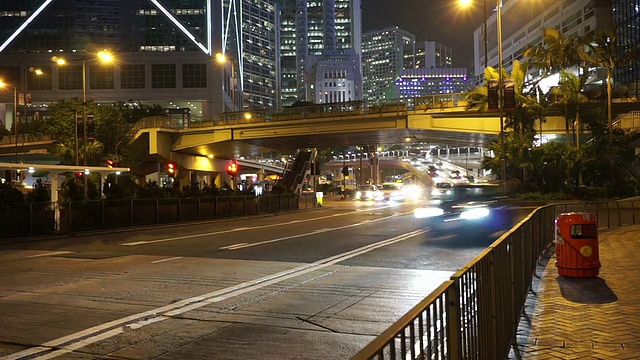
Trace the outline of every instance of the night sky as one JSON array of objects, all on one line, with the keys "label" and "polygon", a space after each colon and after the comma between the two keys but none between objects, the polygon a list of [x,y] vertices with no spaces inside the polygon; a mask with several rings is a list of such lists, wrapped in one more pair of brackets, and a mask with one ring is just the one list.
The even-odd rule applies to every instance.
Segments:
[{"label": "night sky", "polygon": [[482,0],[476,0],[475,8],[464,9],[458,8],[458,0],[362,0],[363,32],[389,26],[397,26],[414,34],[417,40],[436,41],[452,48],[453,56],[453,66],[471,68],[473,64],[473,31],[482,24]]}]

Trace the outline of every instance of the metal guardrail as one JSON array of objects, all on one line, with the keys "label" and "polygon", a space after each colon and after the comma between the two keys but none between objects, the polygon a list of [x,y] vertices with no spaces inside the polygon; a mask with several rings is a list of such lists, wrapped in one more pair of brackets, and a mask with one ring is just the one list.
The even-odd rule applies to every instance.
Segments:
[{"label": "metal guardrail", "polygon": [[538,208],[445,282],[353,357],[352,360],[376,359],[380,360],[391,359],[505,359],[509,353],[532,281],[538,260],[554,240],[554,220],[560,213],[578,211],[593,213],[598,217],[600,229],[638,223],[640,216],[639,199],[614,202],[576,203],[549,205]]},{"label": "metal guardrail", "polygon": [[301,107],[291,107],[279,109],[262,109],[223,113],[213,118],[202,118],[192,117],[189,121],[184,123],[168,116],[156,116],[139,120],[134,127],[137,130],[148,128],[191,129],[210,127],[290,121],[296,120],[326,118],[330,119],[341,118],[348,116],[403,114],[410,112],[415,114],[424,113],[438,113],[458,109],[462,110],[466,104],[466,93],[429,95],[417,98],[399,99],[393,99],[382,101],[354,101],[337,103],[319,104]]},{"label": "metal guardrail", "polygon": [[640,130],[640,111],[632,111],[625,114],[620,115],[617,119],[615,119],[612,125],[617,129],[633,131]]},{"label": "metal guardrail", "polygon": [[[54,233],[65,234],[80,231],[151,225],[187,221],[212,219],[226,217],[243,216],[311,208],[316,206],[315,193],[311,196],[290,194],[268,195],[257,196],[226,196],[191,198],[164,198],[160,199],[102,200],[49,203],[0,204],[0,237],[41,235]],[[60,215],[60,222],[56,224],[55,217],[56,210]]]},{"label": "metal guardrail", "polygon": [[[17,144],[33,143],[44,142],[51,142],[55,140],[55,136],[51,134],[39,133],[27,133],[25,134],[17,134]],[[0,139],[0,146],[5,145],[15,146],[16,142],[16,135],[6,135]]]}]

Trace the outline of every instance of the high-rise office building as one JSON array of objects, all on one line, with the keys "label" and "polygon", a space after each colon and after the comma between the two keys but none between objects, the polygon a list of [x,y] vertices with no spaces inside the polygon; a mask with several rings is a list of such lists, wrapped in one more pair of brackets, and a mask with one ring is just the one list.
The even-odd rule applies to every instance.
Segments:
[{"label": "high-rise office building", "polygon": [[311,91],[317,79],[309,77],[311,72],[315,73],[309,66],[309,56],[329,56],[335,54],[354,56],[359,59],[361,54],[361,11],[360,0],[277,0],[280,10],[280,70],[281,104],[286,107],[297,101],[309,101],[313,98]]},{"label": "high-rise office building", "polygon": [[366,32],[363,36],[363,54],[362,56],[364,99],[368,101],[377,101],[393,98],[394,86],[394,81],[401,76],[405,61],[405,52],[410,54],[413,59],[415,40],[415,35],[408,32],[397,27],[387,27],[382,29]]},{"label": "high-rise office building", "polygon": [[[81,97],[84,87],[88,98],[100,102],[126,101],[131,100],[186,113],[192,118],[211,117],[221,112],[242,108],[261,108],[274,106],[276,97],[277,10],[271,0],[242,1],[238,0],[207,1],[203,0],[137,0],[123,1],[101,0],[8,0],[0,2],[0,78],[20,91],[30,93],[33,104],[27,107],[27,118],[47,104],[62,98]],[[0,117],[6,119],[9,128],[14,111],[9,94],[0,94]],[[94,54],[103,49],[113,51],[118,62],[110,65],[100,65]],[[214,55],[224,49],[229,53],[229,64],[215,62]],[[66,58],[68,64],[60,67],[52,61],[53,56]],[[244,84],[244,94],[235,97],[234,83]],[[43,69],[44,76],[35,76],[29,68]],[[83,62],[87,69],[83,75]]]},{"label": "high-rise office building", "polygon": [[[617,32],[618,48],[621,53],[625,53],[640,43],[640,2],[637,0],[613,0],[613,15],[615,28]],[[630,65],[623,68],[617,69],[614,75],[614,83],[621,83],[628,87],[630,94],[637,98],[640,97],[640,60],[636,59]]]},{"label": "high-rise office building", "polygon": [[[611,3],[607,0],[568,0],[564,1],[546,0],[533,1],[525,0],[510,0],[502,5],[502,35],[503,65],[506,69],[510,69],[514,60],[522,60],[524,51],[529,47],[541,44],[544,28],[556,28],[565,36],[576,34],[581,36],[596,33],[611,26]],[[493,13],[486,21],[487,34],[484,34],[484,24],[480,25],[474,33],[474,74],[478,79],[483,76],[485,64],[497,69],[498,63],[497,14]],[[487,54],[489,59],[485,59],[485,45]]]},{"label": "high-rise office building", "polygon": [[309,84],[309,92],[310,96],[309,101],[320,104],[325,103],[345,102],[349,101],[362,100],[362,78],[360,72],[360,68],[359,57],[356,57],[353,50],[341,50],[325,51],[323,55],[310,55],[308,58],[309,63],[308,70],[309,78],[314,79],[314,83]]},{"label": "high-rise office building", "polygon": [[451,48],[434,41],[419,41],[415,44],[413,68],[452,68],[452,52]]},{"label": "high-rise office building", "polygon": [[250,1],[232,0],[222,0],[224,4],[223,9],[223,18],[230,18],[227,28],[231,29],[227,34],[223,33],[223,39],[227,39],[223,52],[228,53],[237,73],[234,77],[238,79],[241,96],[237,101],[243,109],[261,109],[278,107],[278,81],[279,65],[277,61],[280,51],[278,47],[278,9],[272,0],[254,0]]}]

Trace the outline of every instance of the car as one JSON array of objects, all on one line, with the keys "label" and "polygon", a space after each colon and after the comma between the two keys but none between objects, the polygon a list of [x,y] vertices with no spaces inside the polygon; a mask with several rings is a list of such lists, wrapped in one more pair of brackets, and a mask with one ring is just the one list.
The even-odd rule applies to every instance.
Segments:
[{"label": "car", "polygon": [[382,199],[388,201],[404,201],[405,195],[402,190],[403,185],[402,183],[388,182],[389,183],[383,183],[380,188],[382,192]]},{"label": "car", "polygon": [[471,236],[476,237],[485,237],[494,236],[507,230],[514,225],[513,214],[509,209],[498,202],[494,200],[482,201],[461,201],[447,200],[439,204],[435,204],[425,207],[418,208],[414,210],[414,217],[430,230],[433,234],[448,233],[467,233]]},{"label": "car", "polygon": [[374,185],[364,185],[356,189],[354,196],[355,200],[382,200],[383,196],[382,192]]}]

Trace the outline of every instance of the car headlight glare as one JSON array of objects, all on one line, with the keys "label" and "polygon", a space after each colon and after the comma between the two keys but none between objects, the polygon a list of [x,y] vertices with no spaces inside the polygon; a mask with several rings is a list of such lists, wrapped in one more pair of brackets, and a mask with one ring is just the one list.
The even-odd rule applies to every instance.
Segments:
[{"label": "car headlight glare", "polygon": [[472,208],[464,211],[460,213],[460,217],[461,219],[470,220],[477,219],[489,216],[490,212],[489,208],[485,207],[478,207],[476,208]]},{"label": "car headlight glare", "polygon": [[424,208],[418,208],[414,210],[414,217],[417,218],[424,218],[435,217],[440,216],[444,214],[444,212],[441,208],[433,207],[428,207]]}]

